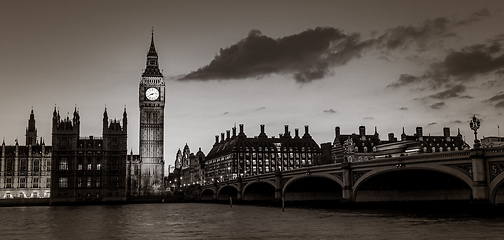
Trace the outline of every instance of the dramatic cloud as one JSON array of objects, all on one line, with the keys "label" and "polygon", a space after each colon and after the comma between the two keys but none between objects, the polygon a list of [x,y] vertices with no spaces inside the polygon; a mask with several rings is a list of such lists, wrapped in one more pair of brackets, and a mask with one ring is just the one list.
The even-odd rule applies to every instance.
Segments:
[{"label": "dramatic cloud", "polygon": [[329,113],[333,114],[337,112],[331,108],[332,109],[324,110],[322,111],[325,113]]},{"label": "dramatic cloud", "polygon": [[483,101],[486,102],[495,103],[495,105],[494,106],[498,108],[504,108],[504,93],[502,92],[501,92],[487,100]]},{"label": "dramatic cloud", "polygon": [[445,106],[445,103],[443,102],[440,102],[430,105],[430,108],[433,109],[439,109]]},{"label": "dramatic cloud", "polygon": [[[429,96],[429,97],[437,99],[444,99],[460,97],[460,93],[462,93],[466,91],[466,87],[462,85],[456,85],[451,88],[445,91],[434,94]],[[465,98],[467,98],[467,96],[462,96]]]},{"label": "dramatic cloud", "polygon": [[314,29],[310,29],[301,33],[276,39],[262,35],[259,30],[252,30],[246,38],[227,48],[221,49],[219,54],[208,65],[186,75],[179,80],[195,80],[259,78],[271,74],[291,74],[297,82],[309,82],[316,79],[320,79],[330,74],[330,67],[345,65],[348,61],[360,57],[363,49],[372,42],[362,42],[358,34],[348,35],[337,29],[328,27],[319,27]]},{"label": "dramatic cloud", "polygon": [[[375,32],[372,37],[363,41],[359,33],[349,34],[331,27],[319,27],[296,34],[275,39],[264,35],[258,30],[251,30],[247,37],[228,47],[221,49],[209,64],[177,79],[182,80],[221,80],[259,78],[272,74],[284,74],[289,75],[299,83],[307,83],[333,74],[332,68],[345,65],[353,59],[360,58],[366,49],[378,49],[382,54],[377,58],[388,60],[387,54],[395,50],[412,49],[422,52],[428,50],[435,44],[439,44],[439,40],[456,36],[452,30],[457,27],[469,25],[491,15],[485,8],[476,12],[465,19],[457,21],[442,17],[434,19],[429,19],[418,25],[402,26],[391,28],[380,34]],[[429,79],[438,79],[438,76],[457,74],[462,70],[470,70],[462,66],[464,62],[456,59],[475,57],[473,56],[458,56],[457,52],[453,52],[451,57],[427,74],[419,77],[407,74],[402,74],[398,82],[389,85],[389,87],[400,87]],[[490,69],[494,69],[501,65],[499,59],[490,58],[480,64]],[[484,53],[500,51],[500,45],[495,45],[490,48],[486,49]],[[445,69],[439,73],[435,72],[436,68]],[[487,66],[488,61],[492,62],[493,67]],[[478,71],[488,71],[486,68]]]}]

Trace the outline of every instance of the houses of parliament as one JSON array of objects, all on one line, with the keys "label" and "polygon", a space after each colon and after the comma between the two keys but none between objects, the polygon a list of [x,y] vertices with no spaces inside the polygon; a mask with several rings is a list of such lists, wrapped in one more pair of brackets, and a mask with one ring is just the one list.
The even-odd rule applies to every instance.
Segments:
[{"label": "houses of parliament", "polygon": [[152,32],[150,47],[147,54],[146,67],[139,81],[139,95],[140,126],[139,155],[127,154],[128,116],[125,108],[122,120],[109,119],[106,107],[103,113],[102,132],[102,137],[88,136],[80,136],[80,112],[75,108],[72,117],[62,117],[55,106],[52,119],[52,146],[47,146],[42,138],[38,139],[34,110],[31,111],[26,132],[25,144],[21,145],[17,139],[14,145],[6,145],[5,140],[2,142],[0,160],[1,165],[0,174],[0,199],[27,198],[50,198],[51,203],[68,203],[117,202],[126,201],[127,196],[145,196],[158,195],[164,193],[164,159],[163,155],[164,141],[164,125],[165,83],[158,64],[158,57],[154,43],[154,37]]}]

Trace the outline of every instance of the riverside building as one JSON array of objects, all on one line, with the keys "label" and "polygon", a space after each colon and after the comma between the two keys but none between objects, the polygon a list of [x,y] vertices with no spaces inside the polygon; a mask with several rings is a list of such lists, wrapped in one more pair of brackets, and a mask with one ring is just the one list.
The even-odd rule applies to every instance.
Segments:
[{"label": "riverside building", "polygon": [[127,118],[126,109],[124,109],[122,122],[108,119],[106,108],[103,115],[103,137],[80,137],[80,116],[76,108],[73,114],[73,119],[60,117],[55,107],[52,122],[52,138],[53,146],[51,180],[51,203],[78,202],[84,203],[114,201],[126,201],[126,169],[127,147]]},{"label": "riverside building", "polygon": [[277,137],[268,137],[265,132],[265,125],[260,125],[260,134],[255,137],[248,137],[244,132],[244,124],[239,124],[240,130],[236,135],[236,126],[232,130],[232,136],[228,129],[226,138],[222,132],[220,140],[216,135],[214,145],[205,158],[205,183],[226,181],[226,180],[263,174],[312,166],[317,164],[322,150],[312,138],[308,130],[308,126],[305,126],[305,132],[303,136],[299,136],[299,131],[295,128],[295,135],[291,136],[288,125],[285,125],[285,132]]},{"label": "riverside building", "polygon": [[37,130],[35,126],[35,119],[33,109],[31,112],[26,131],[26,141],[24,146],[20,146],[17,139],[15,145],[6,145],[4,139],[0,149],[0,163],[1,167],[0,172],[0,198],[4,199],[19,198],[46,198],[50,197],[51,176],[51,162],[52,150],[51,146],[46,146],[43,140],[37,141]]}]

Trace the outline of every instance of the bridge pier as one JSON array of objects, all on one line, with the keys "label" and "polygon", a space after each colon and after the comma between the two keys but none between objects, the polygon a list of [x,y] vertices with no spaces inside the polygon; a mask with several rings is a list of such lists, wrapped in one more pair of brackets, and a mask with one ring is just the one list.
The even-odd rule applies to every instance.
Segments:
[{"label": "bridge pier", "polygon": [[243,191],[242,182],[242,178],[240,177],[238,178],[237,187],[237,200],[241,201],[243,199],[242,196],[242,189]]},{"label": "bridge pier", "polygon": [[470,150],[470,156],[472,160],[473,185],[473,203],[490,203],[489,198],[489,193],[486,162],[484,149],[480,148],[475,148]]},{"label": "bridge pier", "polygon": [[275,174],[275,199],[277,200],[281,200],[283,196],[282,195],[283,187],[283,183],[282,174],[280,171],[276,171]]},{"label": "bridge pier", "polygon": [[215,181],[213,188],[214,186],[213,200],[218,200],[218,193],[219,187],[217,183]]},{"label": "bridge pier", "polygon": [[341,167],[343,171],[343,193],[342,191],[343,200],[347,202],[353,202],[355,201],[353,191],[353,186],[351,174],[351,163],[349,162],[345,162],[343,163],[342,163]]}]

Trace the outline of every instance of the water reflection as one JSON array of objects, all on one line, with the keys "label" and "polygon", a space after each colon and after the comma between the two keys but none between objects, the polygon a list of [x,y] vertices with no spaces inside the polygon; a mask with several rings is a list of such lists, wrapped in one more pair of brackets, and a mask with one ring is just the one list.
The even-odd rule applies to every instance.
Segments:
[{"label": "water reflection", "polygon": [[3,239],[420,239],[443,238],[500,238],[504,222],[502,217],[483,218],[464,215],[416,215],[399,211],[381,210],[329,210],[288,208],[284,213],[278,208],[234,205],[231,209],[228,205],[208,204],[186,204],[149,204],[127,205],[51,207],[22,207],[0,208],[0,233]]}]

